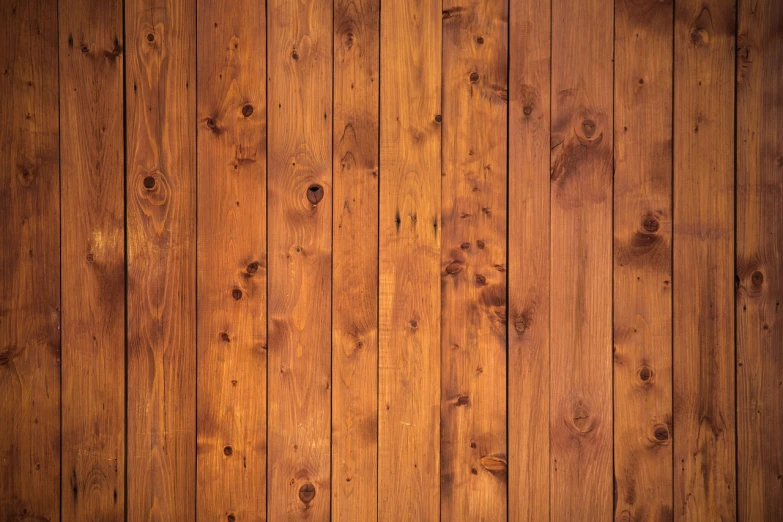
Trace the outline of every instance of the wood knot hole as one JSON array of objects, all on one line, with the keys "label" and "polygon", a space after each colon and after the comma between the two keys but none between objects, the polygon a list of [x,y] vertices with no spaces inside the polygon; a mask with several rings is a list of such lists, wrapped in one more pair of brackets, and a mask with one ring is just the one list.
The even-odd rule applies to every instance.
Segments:
[{"label": "wood knot hole", "polygon": [[156,181],[154,177],[152,176],[148,176],[144,178],[143,183],[144,188],[148,190],[152,190],[155,186],[156,185]]},{"label": "wood knot hole", "polygon": [[478,73],[474,72],[472,72],[469,77],[471,83],[477,83],[479,79],[479,77]]},{"label": "wood knot hole", "polygon": [[639,377],[642,381],[647,382],[652,378],[653,373],[651,368],[645,365],[640,367],[639,372],[638,370]]},{"label": "wood knot hole", "polygon": [[242,107],[241,111],[243,115],[245,118],[249,117],[253,114],[254,110],[254,108],[251,104],[247,104]]},{"label": "wood knot hole", "polygon": [[307,199],[311,204],[316,205],[322,200],[324,195],[324,191],[322,185],[314,184],[308,187],[307,194]]},{"label": "wood knot hole", "polygon": [[236,300],[238,300],[242,298],[242,292],[240,289],[236,288],[232,290],[232,297]]},{"label": "wood knot hole", "polygon": [[228,457],[232,456],[233,452],[233,448],[230,446],[225,446],[223,450],[224,455]]},{"label": "wood knot hole", "polygon": [[236,518],[234,514],[228,514],[227,517],[227,522],[236,522]]},{"label": "wood knot hole", "polygon": [[525,116],[530,116],[532,113],[532,106],[528,104],[524,106],[523,112]]},{"label": "wood knot hole", "polygon": [[255,274],[259,268],[259,264],[256,262],[251,262],[247,267],[247,273],[250,274]]},{"label": "wood knot hole", "polygon": [[482,36],[478,36],[480,37],[477,37],[476,42],[480,45],[484,43],[484,38]]},{"label": "wood knot hole", "polygon": [[442,122],[442,116],[440,114],[436,114],[434,118],[435,122],[440,123]]},{"label": "wood knot hole", "polygon": [[147,41],[149,42],[153,42],[155,39],[155,35],[152,33],[148,33],[146,37]]},{"label": "wood knot hole", "polygon": [[763,274],[759,271],[755,271],[751,276],[751,280],[753,285],[758,287],[762,285],[764,280]]},{"label": "wood knot hole", "polygon": [[298,494],[299,498],[303,503],[307,504],[311,502],[314,498],[316,493],[315,487],[310,483],[306,483],[299,488]]},{"label": "wood knot hole", "polygon": [[668,440],[669,436],[669,432],[667,426],[657,426],[655,429],[653,434],[655,439],[660,442],[664,442]]}]

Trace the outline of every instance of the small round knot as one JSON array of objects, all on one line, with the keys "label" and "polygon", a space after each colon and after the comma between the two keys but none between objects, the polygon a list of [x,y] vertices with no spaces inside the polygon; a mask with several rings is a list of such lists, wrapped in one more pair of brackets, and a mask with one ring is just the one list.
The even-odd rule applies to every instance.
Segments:
[{"label": "small round knot", "polygon": [[472,72],[469,77],[470,81],[473,83],[477,83],[479,79],[479,77],[478,73],[474,72]]},{"label": "small round knot", "polygon": [[442,122],[442,116],[440,114],[436,114],[434,118],[435,122],[440,123]]},{"label": "small round knot", "polygon": [[236,518],[234,514],[228,514],[227,517],[227,522],[236,522]]},{"label": "small round knot", "polygon": [[224,342],[230,342],[230,338],[228,334],[225,332],[221,332],[220,335],[221,340]]},{"label": "small round knot", "polygon": [[225,446],[223,450],[224,455],[227,456],[231,456],[233,453],[233,448],[230,446]]},{"label": "small round knot", "polygon": [[156,185],[156,181],[154,177],[152,176],[148,176],[144,178],[143,183],[144,188],[148,190],[152,190],[155,186]]},{"label": "small round knot", "polygon": [[152,33],[148,33],[146,37],[147,41],[149,42],[153,42],[155,38],[154,34]]},{"label": "small round knot", "polygon": [[205,123],[206,123],[207,128],[211,131],[215,131],[217,129],[217,125],[214,119],[212,118],[207,118]]},{"label": "small round knot", "polygon": [[478,273],[475,277],[475,281],[477,285],[482,286],[486,285],[486,277]]},{"label": "small round knot", "polygon": [[253,114],[254,110],[254,108],[251,104],[247,104],[242,107],[241,111],[244,117],[249,117]]},{"label": "small round knot", "polygon": [[532,114],[532,106],[528,104],[524,106],[523,111],[524,115],[529,116]]},{"label": "small round knot", "polygon": [[484,43],[484,38],[482,36],[478,36],[476,40],[477,43],[481,45],[482,44]]},{"label": "small round knot", "polygon": [[446,266],[445,271],[448,274],[455,274],[461,271],[462,269],[462,265],[459,261],[455,261],[450,263]]},{"label": "small round knot", "polygon": [[476,244],[479,249],[484,249],[485,247],[485,242],[482,240],[477,240]]},{"label": "small round knot", "polygon": [[764,278],[762,272],[758,271],[756,271],[752,274],[751,278],[752,284],[755,286],[760,286],[763,284]]},{"label": "small round knot", "polygon": [[89,47],[85,44],[84,43],[81,47],[81,52],[84,53],[88,53],[89,51]]},{"label": "small round knot", "polygon": [[414,329],[418,327],[418,323],[416,319],[410,321],[410,323],[411,327],[414,328]]},{"label": "small round knot", "polygon": [[660,225],[658,219],[651,215],[649,215],[644,217],[642,222],[642,226],[645,231],[649,233],[656,233],[659,229]]},{"label": "small round knot", "polygon": [[293,60],[297,60],[299,59],[299,55],[297,51],[295,50],[294,50],[291,55],[291,56]]},{"label": "small round knot", "polygon": [[663,442],[669,439],[669,432],[666,426],[661,425],[656,427],[653,434],[654,438],[658,441]]},{"label": "small round knot", "polygon": [[306,483],[299,488],[298,494],[299,498],[303,503],[307,504],[311,502],[314,498],[316,493],[315,488],[311,483]]},{"label": "small round knot", "polygon": [[638,371],[639,378],[644,382],[648,382],[652,377],[653,372],[649,366],[644,365],[643,364]]},{"label": "small round knot", "polygon": [[92,263],[94,262],[94,257],[93,253],[88,253],[86,257],[87,262]]},{"label": "small round knot", "polygon": [[587,119],[582,122],[582,129],[585,137],[590,138],[594,134],[595,130],[595,122],[591,120]]},{"label": "small round knot", "polygon": [[469,242],[463,242],[460,246],[461,249],[466,251],[470,250],[471,246]]},{"label": "small round knot", "polygon": [[242,291],[240,289],[236,288],[232,290],[232,297],[236,300],[237,300],[241,299],[242,295]]},{"label": "small round knot", "polygon": [[256,262],[251,262],[247,267],[247,272],[250,274],[255,274],[259,268],[259,264]]},{"label": "small round knot", "polygon": [[314,184],[308,187],[307,194],[307,199],[311,204],[316,205],[322,200],[324,195],[324,191],[322,185]]},{"label": "small round knot", "polygon": [[522,334],[526,330],[526,326],[527,326],[525,321],[523,318],[519,318],[514,322],[514,327],[517,332],[517,333]]}]

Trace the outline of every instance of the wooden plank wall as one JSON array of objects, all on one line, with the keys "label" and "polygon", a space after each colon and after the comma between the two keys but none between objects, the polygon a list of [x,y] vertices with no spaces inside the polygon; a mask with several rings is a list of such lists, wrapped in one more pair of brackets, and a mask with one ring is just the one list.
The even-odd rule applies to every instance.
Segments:
[{"label": "wooden plank wall", "polygon": [[311,0],[226,3],[215,0],[7,0],[0,2],[0,400],[0,521],[189,521],[193,522],[465,520],[774,521],[783,520],[783,308],[783,8],[778,0]]}]

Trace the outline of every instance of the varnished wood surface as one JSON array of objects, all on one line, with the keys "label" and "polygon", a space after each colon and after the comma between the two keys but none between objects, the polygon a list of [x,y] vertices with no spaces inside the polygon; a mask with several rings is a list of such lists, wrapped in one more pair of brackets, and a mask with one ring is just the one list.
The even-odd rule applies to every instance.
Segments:
[{"label": "varnished wood surface", "polygon": [[229,518],[251,521],[266,519],[266,394],[267,390],[266,255],[266,85],[264,81],[266,62],[254,58],[266,54],[266,14],[262,3],[247,2],[238,9],[220,1],[200,0],[197,7],[198,21],[198,164],[198,285],[197,308],[198,377],[197,446],[197,521],[214,521]]},{"label": "varnished wood surface", "polygon": [[783,11],[777,0],[368,0],[228,2],[213,0],[8,0],[0,2],[0,422],[0,521],[256,522],[297,520],[378,521],[777,521],[783,518],[782,408],[783,194],[781,128]]},{"label": "varnished wood surface", "polygon": [[62,351],[70,355],[62,360],[62,521],[102,520],[108,522],[124,520],[125,472],[125,328],[124,139],[123,86],[123,14],[121,1],[80,0],[59,3],[59,30],[62,194],[61,232],[62,308],[70,311],[62,316]]},{"label": "varnished wood surface", "polygon": [[672,201],[672,34],[673,2],[623,0],[615,3],[614,192],[614,325],[614,424],[615,516],[617,520],[652,521],[670,520],[673,514],[672,495]]},{"label": "varnished wood surface", "polygon": [[60,422],[61,408],[61,323],[60,208],[58,97],[58,23],[57,2],[52,0],[0,2],[0,146],[2,150],[0,161],[0,343],[0,520],[60,520],[61,452]]}]

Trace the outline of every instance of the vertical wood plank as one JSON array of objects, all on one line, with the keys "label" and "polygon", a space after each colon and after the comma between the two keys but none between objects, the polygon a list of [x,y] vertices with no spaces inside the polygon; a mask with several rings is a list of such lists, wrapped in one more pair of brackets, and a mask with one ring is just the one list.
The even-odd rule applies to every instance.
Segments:
[{"label": "vertical wood plank", "polygon": [[264,2],[228,3],[212,0],[198,0],[198,33],[197,95],[198,112],[198,293],[197,300],[198,380],[198,450],[197,521],[235,520],[247,521],[266,520],[266,375],[267,369],[266,306],[266,17]]},{"label": "vertical wood plank", "polygon": [[332,376],[333,385],[332,428],[332,520],[348,522],[359,520],[372,522],[377,519],[378,336],[377,331],[378,296],[378,200],[379,144],[378,140],[380,12],[380,0],[336,0],[334,4],[334,134],[333,141],[334,205],[333,325]]},{"label": "vertical wood plank", "polygon": [[0,3],[0,135],[0,239],[0,383],[0,520],[32,519],[58,521],[60,509],[60,243],[59,235],[60,201],[58,134],[58,103],[57,2],[52,0],[21,0]]},{"label": "vertical wood plank", "polygon": [[66,521],[100,520],[119,521],[124,519],[125,419],[125,324],[124,149],[123,77],[123,12],[121,0],[62,0],[59,5],[62,208],[62,337],[63,347],[62,376],[62,518]]},{"label": "vertical wood plank", "polygon": [[505,520],[507,512],[506,406],[506,153],[508,8],[505,0],[459,2],[455,0],[445,0],[443,6],[443,66],[442,183],[441,202],[442,224],[441,273],[441,519]]},{"label": "vertical wood plank", "polygon": [[612,164],[613,145],[612,91],[613,5],[601,0],[590,0],[574,3],[567,0],[552,0],[552,17],[551,246],[551,417],[551,515],[553,520],[608,519],[612,514],[612,358],[611,352],[612,296]]},{"label": "vertical wood plank", "polygon": [[508,224],[508,469],[509,520],[513,522],[534,522],[550,520],[550,432],[549,423],[550,399],[550,108],[551,0],[511,0],[509,4],[509,19]]},{"label": "vertical wood plank", "polygon": [[191,521],[195,519],[196,436],[195,415],[196,368],[195,311],[196,209],[195,0],[125,0],[126,45],[127,173],[126,186],[127,208],[128,409],[127,516],[129,521],[152,520]]},{"label": "vertical wood plank", "polygon": [[615,4],[614,205],[614,392],[615,520],[672,520],[672,366],[671,355],[672,243],[671,239],[672,165],[672,2],[619,0]]},{"label": "vertical wood plank", "polygon": [[738,498],[739,519],[745,522],[783,520],[783,436],[783,387],[781,383],[783,371],[783,231],[783,117],[781,101],[783,97],[783,31],[783,4],[773,0],[754,2],[740,0],[739,6],[737,102],[736,263],[738,282],[736,310],[737,346]]},{"label": "vertical wood plank", "polygon": [[269,454],[269,500],[268,515],[270,520],[328,520],[330,516],[331,332],[332,154],[332,3],[315,0],[292,2],[285,0],[269,0],[268,7],[269,199],[268,203],[269,279]]},{"label": "vertical wood plank", "polygon": [[681,0],[675,9],[674,68],[674,241],[673,279],[674,449],[674,496],[675,520],[732,520],[736,519],[735,496],[734,309],[734,208],[734,57],[735,5],[732,0]]},{"label": "vertical wood plank", "polygon": [[440,253],[441,233],[440,210],[441,180],[441,33],[442,5],[440,0],[401,0],[397,2],[383,2],[381,9],[381,149],[379,334],[379,469],[379,520],[438,520],[440,508],[439,442],[440,380]]}]

